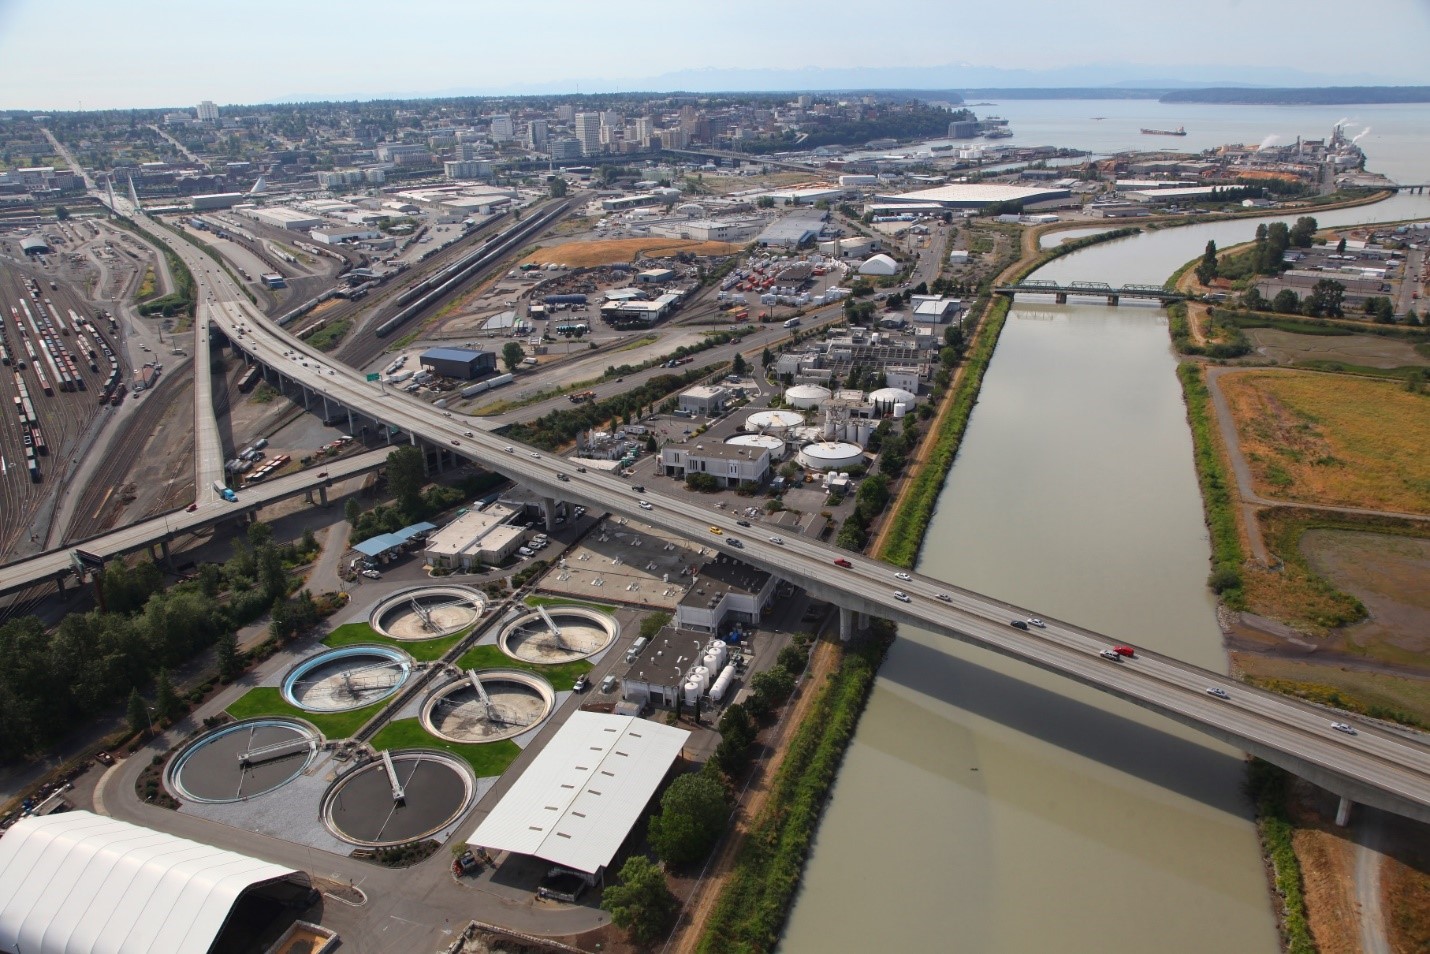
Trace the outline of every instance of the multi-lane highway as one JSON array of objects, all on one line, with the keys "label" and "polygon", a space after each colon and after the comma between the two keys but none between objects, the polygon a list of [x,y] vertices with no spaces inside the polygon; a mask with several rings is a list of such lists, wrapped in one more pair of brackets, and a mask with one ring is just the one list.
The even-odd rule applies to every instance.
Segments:
[{"label": "multi-lane highway", "polygon": [[[240,348],[303,387],[420,440],[495,469],[552,498],[570,500],[703,541],[725,553],[791,581],[851,612],[868,612],[968,642],[1064,676],[1158,712],[1282,766],[1348,798],[1430,822],[1430,749],[1422,736],[1357,722],[1343,730],[1332,727],[1339,717],[1328,710],[1229,681],[1225,675],[1151,653],[1113,662],[1098,654],[1112,644],[1105,636],[1053,619],[1021,630],[1009,624],[1033,613],[918,574],[896,577],[896,568],[797,536],[776,544],[719,512],[691,512],[688,503],[653,491],[635,495],[629,483],[609,474],[585,472],[569,460],[514,444],[398,392],[380,388],[277,328],[253,309],[229,277],[214,264],[199,262],[195,272],[204,299],[214,302],[217,325]],[[137,537],[155,532],[151,521],[128,530]]]}]

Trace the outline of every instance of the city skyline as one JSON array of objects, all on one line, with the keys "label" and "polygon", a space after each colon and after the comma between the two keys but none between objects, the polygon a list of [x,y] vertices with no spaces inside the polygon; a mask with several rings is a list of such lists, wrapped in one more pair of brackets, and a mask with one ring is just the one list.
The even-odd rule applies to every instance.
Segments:
[{"label": "city skyline", "polygon": [[1184,35],[1189,20],[1182,9],[1130,8],[1114,16],[1045,0],[1028,0],[1015,23],[989,5],[906,0],[877,7],[839,0],[814,8],[778,8],[737,0],[714,14],[674,18],[652,3],[625,3],[599,12],[568,0],[552,0],[537,21],[479,5],[437,1],[395,9],[369,0],[345,4],[339,18],[327,6],[278,5],[267,0],[235,7],[194,8],[173,0],[148,0],[118,17],[112,6],[80,0],[56,18],[53,8],[25,0],[0,0],[0,58],[24,81],[7,83],[0,108],[59,110],[175,107],[210,99],[221,105],[310,100],[616,92],[680,89],[702,92],[719,90],[1229,84],[1269,86],[1430,83],[1416,46],[1430,33],[1430,6],[1413,0],[1371,0],[1357,9],[1358,19],[1400,24],[1366,45],[1347,44],[1326,25],[1345,13],[1331,0],[1306,0],[1295,16],[1234,0],[1209,0],[1197,7],[1196,22],[1223,25],[1203,44],[1166,45],[1162,39]]}]

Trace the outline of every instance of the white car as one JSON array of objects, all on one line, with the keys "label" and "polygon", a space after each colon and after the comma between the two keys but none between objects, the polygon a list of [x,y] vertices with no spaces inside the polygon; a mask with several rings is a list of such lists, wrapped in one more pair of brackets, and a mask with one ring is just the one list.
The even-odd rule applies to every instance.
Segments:
[{"label": "white car", "polygon": [[362,576],[371,579],[380,579],[381,575],[378,571],[371,569],[366,569],[362,571]]},{"label": "white car", "polygon": [[1026,620],[1031,625],[1041,628],[1045,628],[1046,624],[1042,619],[1034,617]]},{"label": "white car", "polygon": [[774,544],[782,546],[784,545],[783,537],[776,536],[771,536],[768,541]]},{"label": "white car", "polygon": [[893,595],[898,600],[905,603],[909,603],[912,601],[910,596],[906,593],[902,591],[896,590]]},{"label": "white car", "polygon": [[534,451],[529,452],[529,457],[539,460],[541,456],[538,452]]},{"label": "white car", "polygon": [[940,593],[936,594],[936,598],[944,602],[951,602],[951,596],[947,593]]},{"label": "white car", "polygon": [[908,573],[904,572],[899,572],[895,574],[896,579],[907,582],[911,581],[911,577]]},{"label": "white car", "polygon": [[507,446],[503,449],[507,453],[512,454],[516,453],[514,447],[511,446]]},{"label": "white car", "polygon": [[1208,694],[1223,700],[1229,700],[1230,696],[1225,689],[1218,687],[1210,687],[1205,690]]},{"label": "white car", "polygon": [[1358,735],[1357,730],[1347,723],[1339,722],[1331,722],[1331,728],[1349,735]]},{"label": "white car", "polygon": [[640,500],[639,504],[642,509],[648,511],[653,510],[653,506],[650,502],[645,500]]}]

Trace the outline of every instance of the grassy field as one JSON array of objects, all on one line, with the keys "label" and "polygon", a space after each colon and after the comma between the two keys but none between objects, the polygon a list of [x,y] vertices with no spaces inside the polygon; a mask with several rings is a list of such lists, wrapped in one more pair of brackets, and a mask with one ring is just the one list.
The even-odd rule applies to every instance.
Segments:
[{"label": "grassy field", "polygon": [[353,622],[336,628],[323,641],[325,646],[336,647],[358,644],[376,644],[399,647],[419,662],[437,660],[462,638],[466,631],[437,639],[422,641],[406,641],[393,639],[380,635],[366,622]]},{"label": "grassy field", "polygon": [[530,606],[559,606],[566,605],[587,607],[599,610],[609,614],[615,614],[616,607],[577,599],[561,597],[529,596],[523,601]]},{"label": "grassy field", "polygon": [[702,242],[691,240],[652,237],[646,238],[594,240],[569,243],[540,248],[531,253],[524,261],[537,264],[559,263],[574,266],[592,266],[633,262],[639,255],[656,256],[674,255],[679,252],[687,252],[702,256],[730,255],[739,252],[742,246],[720,242]]},{"label": "grassy field", "polygon": [[308,337],[307,341],[314,347],[325,352],[333,350],[342,340],[351,329],[353,324],[352,319],[342,319],[326,325]]},{"label": "grassy field", "polygon": [[470,669],[511,668],[533,672],[547,679],[556,691],[570,691],[578,677],[591,671],[593,664],[585,660],[553,665],[539,665],[515,659],[507,655],[496,645],[487,644],[474,647],[458,658],[456,665],[464,671]]},{"label": "grassy field", "polygon": [[137,300],[143,301],[153,296],[156,289],[156,276],[153,268],[147,268],[136,296]]},{"label": "grassy field", "polygon": [[1430,514],[1430,429],[1430,397],[1412,393],[1392,382],[1294,372],[1246,372],[1222,376],[1220,383],[1233,409],[1240,441],[1251,466],[1257,491],[1271,497],[1317,503]]},{"label": "grassy field", "polygon": [[452,743],[436,738],[423,729],[419,719],[411,718],[392,722],[383,727],[370,741],[377,751],[416,748],[437,749],[461,758],[469,764],[477,777],[498,777],[520,755],[521,749],[511,740],[477,744],[462,744]]},{"label": "grassy field", "polygon": [[284,701],[277,687],[256,687],[227,707],[227,712],[237,720],[261,716],[280,716],[305,720],[316,726],[328,740],[348,738],[382,708],[381,702],[358,709],[335,713],[314,713],[303,710]]}]

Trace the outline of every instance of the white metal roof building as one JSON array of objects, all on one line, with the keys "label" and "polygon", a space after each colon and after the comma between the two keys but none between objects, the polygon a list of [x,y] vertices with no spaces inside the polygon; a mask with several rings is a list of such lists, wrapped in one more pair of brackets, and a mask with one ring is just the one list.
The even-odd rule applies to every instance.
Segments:
[{"label": "white metal roof building", "polygon": [[608,866],[684,747],[689,731],[633,717],[576,711],[547,744],[468,839],[469,845],[532,856],[593,877]]},{"label": "white metal roof building", "polygon": [[0,948],[6,951],[114,954],[204,954],[211,949],[240,898],[249,890],[288,880],[307,887],[305,873],[81,810],[19,820],[0,840]]},{"label": "white metal roof building", "polygon": [[875,197],[875,201],[883,203],[935,203],[945,208],[977,208],[1003,202],[1036,202],[1069,197],[1069,189],[1044,187],[1038,188],[1028,188],[997,184],[973,183],[961,183],[898,194],[882,194]]}]

